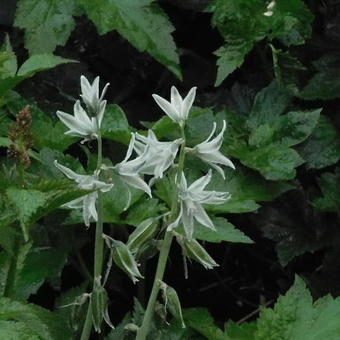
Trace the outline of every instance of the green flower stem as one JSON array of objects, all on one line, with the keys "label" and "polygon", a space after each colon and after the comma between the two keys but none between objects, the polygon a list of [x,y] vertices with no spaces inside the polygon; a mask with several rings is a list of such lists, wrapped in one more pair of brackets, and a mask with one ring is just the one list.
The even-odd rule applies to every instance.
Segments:
[{"label": "green flower stem", "polygon": [[[166,231],[165,235],[160,252],[157,268],[154,280],[152,289],[142,324],[137,333],[136,340],[145,340],[149,331],[151,321],[153,316],[155,304],[158,295],[159,289],[159,282],[163,280],[163,278],[170,249],[173,237],[173,233]],[[176,185],[180,174],[183,170],[185,157],[185,138],[184,127],[181,127],[181,133],[183,140],[180,151],[179,160],[176,175]],[[177,186],[174,194],[172,202],[170,218],[169,219],[169,224],[175,220],[178,210],[178,204],[177,200],[178,192]]]},{"label": "green flower stem", "polygon": [[[102,236],[103,234],[103,200],[102,193],[99,189],[98,192],[97,207],[98,219],[96,225],[95,241],[94,260],[94,279],[101,276],[102,272],[103,262],[103,258],[104,240]],[[91,302],[89,302],[88,309],[82,333],[81,340],[88,340],[91,334],[92,327],[91,306]],[[98,143],[98,149],[97,170],[99,173],[102,163],[102,140],[99,128],[98,130],[98,135],[97,139]],[[97,125],[98,123],[98,117],[97,119]],[[93,281],[95,285],[95,280],[93,280]]]}]

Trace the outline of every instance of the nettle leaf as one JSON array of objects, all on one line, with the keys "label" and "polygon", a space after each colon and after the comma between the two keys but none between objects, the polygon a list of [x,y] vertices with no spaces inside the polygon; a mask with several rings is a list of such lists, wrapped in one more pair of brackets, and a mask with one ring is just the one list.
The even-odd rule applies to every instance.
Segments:
[{"label": "nettle leaf", "polygon": [[313,201],[313,207],[320,211],[331,212],[339,212],[340,204],[340,169],[338,166],[333,173],[326,173],[322,174],[318,181],[322,192],[323,196]]},{"label": "nettle leaf", "polygon": [[311,24],[313,16],[302,0],[295,0],[283,2],[276,2],[271,16],[265,16],[264,14],[267,10],[268,2],[263,0],[255,0],[251,1],[243,0],[233,0],[229,1],[219,0],[214,0],[208,9],[213,13],[212,25],[217,27],[220,33],[225,40],[225,44],[216,53],[219,57],[217,79],[215,85],[220,85],[227,76],[243,63],[245,57],[255,44],[259,41],[265,38],[269,40],[278,39],[287,46],[294,45],[301,45],[311,34]]},{"label": "nettle leaf", "polygon": [[333,123],[325,116],[321,115],[317,125],[312,133],[306,141],[298,147],[298,153],[302,156],[306,163],[307,168],[313,169],[320,169],[337,163],[340,158],[340,135]]},{"label": "nettle leaf", "polygon": [[215,323],[213,318],[207,309],[203,308],[191,308],[182,310],[183,314],[184,321],[186,325],[191,327],[203,335],[209,340],[227,340],[226,335]]},{"label": "nettle leaf", "polygon": [[[18,332],[23,329],[28,330],[32,335],[34,334],[35,338],[25,338],[28,340],[36,339],[43,340],[71,340],[72,338],[71,333],[68,327],[58,315],[38,306],[5,298],[0,298],[0,318],[1,322],[10,321],[18,325]],[[12,338],[16,340],[20,338]]]},{"label": "nettle leaf", "polygon": [[312,297],[303,280],[296,275],[294,284],[285,295],[279,298],[273,309],[269,308],[262,309],[259,319],[257,321],[257,330],[255,333],[255,340],[268,340],[287,339],[302,340],[309,339],[313,340],[324,339],[335,340],[339,338],[340,334],[340,329],[338,319],[340,316],[340,298],[334,299],[329,295],[322,298],[313,303]]},{"label": "nettle leaf", "polygon": [[163,64],[178,77],[181,78],[181,73],[179,65],[179,59],[176,50],[176,46],[171,35],[174,29],[168,18],[159,5],[152,0],[142,0],[138,1],[132,0],[112,0],[108,1],[92,0],[77,0],[84,8],[87,15],[95,24],[100,34],[104,34],[115,29],[134,46],[141,52],[146,51],[159,62]]},{"label": "nettle leaf", "polygon": [[66,42],[75,26],[73,15],[75,15],[77,11],[74,0],[46,0],[42,1],[36,0],[18,0],[16,15],[14,25],[19,28],[25,29],[25,46],[29,51],[30,55],[44,53],[50,53],[54,51],[57,46],[63,46]]},{"label": "nettle leaf", "polygon": [[225,339],[232,340],[254,340],[254,337],[257,326],[256,322],[252,322],[248,323],[238,324],[232,321],[228,321],[228,322],[225,327],[225,331],[228,337]]},{"label": "nettle leaf", "polygon": [[110,139],[125,144],[129,144],[130,139],[132,130],[129,125],[128,121],[124,112],[118,105],[115,104],[111,105],[107,105],[101,128],[102,137]]},{"label": "nettle leaf", "polygon": [[217,231],[214,231],[199,224],[195,224],[194,238],[197,239],[217,243],[224,241],[236,243],[246,243],[250,244],[254,242],[239,229],[236,229],[234,225],[227,221],[227,219],[220,217],[217,218],[211,218]]},{"label": "nettle leaf", "polygon": [[305,87],[301,90],[300,95],[303,99],[308,100],[315,100],[319,99],[324,100],[328,100],[338,98],[340,97],[340,83],[339,79],[340,73],[339,69],[340,61],[340,56],[336,54],[332,54],[328,55],[325,55],[319,59],[313,62],[316,72],[309,81]]},{"label": "nettle leaf", "polygon": [[28,327],[22,322],[6,321],[2,321],[1,319],[0,324],[0,337],[1,339],[12,340],[20,339],[21,340],[41,340],[44,338],[41,338],[38,334]]}]

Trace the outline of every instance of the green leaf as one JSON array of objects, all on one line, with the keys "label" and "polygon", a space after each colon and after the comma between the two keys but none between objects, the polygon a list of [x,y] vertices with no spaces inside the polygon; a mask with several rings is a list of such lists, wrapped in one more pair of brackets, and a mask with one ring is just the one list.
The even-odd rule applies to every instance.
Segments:
[{"label": "green leaf", "polygon": [[322,174],[318,181],[322,192],[323,196],[313,201],[313,205],[316,209],[320,211],[331,212],[339,212],[340,206],[340,169],[338,166],[333,173],[326,173]]},{"label": "green leaf", "polygon": [[32,56],[23,63],[19,69],[17,74],[18,76],[31,77],[36,73],[41,71],[50,69],[62,64],[73,62],[75,62],[75,60],[63,58],[52,54],[39,54]]},{"label": "green leaf", "polygon": [[319,59],[313,62],[316,72],[308,82],[306,86],[302,90],[300,93],[301,97],[306,100],[315,100],[319,99],[324,100],[328,100],[338,98],[340,97],[340,80],[339,82],[340,73],[339,68],[340,64],[340,60],[339,55],[335,54],[326,54]]},{"label": "green leaf", "polygon": [[215,50],[215,55],[219,58],[217,61],[218,70],[217,71],[217,77],[215,82],[215,86],[221,85],[225,78],[243,64],[245,57],[248,53],[253,47],[253,43],[248,41],[240,40],[234,40],[232,41],[228,41],[226,45],[223,46],[216,51]]},{"label": "green leaf", "polygon": [[150,217],[156,217],[160,215],[163,207],[160,204],[158,199],[154,198],[147,198],[143,197],[128,209],[128,213],[126,219],[126,224],[131,224],[129,225],[137,226],[143,221]]},{"label": "green leaf", "polygon": [[313,340],[324,339],[335,340],[339,338],[340,334],[340,329],[338,321],[340,314],[340,298],[334,299],[329,295],[322,298],[313,303],[311,295],[302,279],[296,276],[294,284],[285,295],[279,298],[273,309],[267,308],[262,310],[257,323],[258,328],[255,334],[255,340],[273,340],[282,339],[303,340],[308,339]]},{"label": "green leaf", "polygon": [[125,114],[123,110],[116,104],[107,105],[101,128],[102,137],[110,139],[125,144],[129,144],[131,136],[131,132],[132,132]]},{"label": "green leaf", "polygon": [[213,318],[207,309],[203,308],[191,308],[187,309],[182,310],[185,323],[189,326],[193,328],[201,334],[205,336],[209,340],[227,340],[226,336],[220,328],[215,325]]},{"label": "green leaf", "polygon": [[142,0],[138,1],[132,0],[112,0],[108,1],[92,0],[77,0],[83,6],[87,15],[95,24],[100,34],[104,34],[115,29],[134,46],[141,52],[147,51],[151,56],[164,65],[170,70],[179,78],[181,78],[181,72],[179,66],[179,59],[176,50],[176,46],[171,35],[174,29],[168,18],[159,5],[150,0]]},{"label": "green leaf", "polygon": [[318,122],[320,115],[321,108],[316,110],[304,111],[298,111],[290,112],[285,115],[281,116],[277,123],[277,127],[273,137],[273,140],[278,142],[282,145],[287,146],[292,146],[300,143],[306,139],[312,132],[315,128]]},{"label": "green leaf", "polygon": [[340,135],[339,133],[331,121],[325,116],[321,115],[318,123],[312,133],[306,141],[298,147],[298,152],[303,158],[306,162],[307,168],[314,169],[320,169],[337,163],[340,158]]},{"label": "green leaf", "polygon": [[225,330],[228,336],[227,340],[254,340],[254,334],[256,330],[257,326],[256,322],[252,322],[248,323],[238,324],[232,321],[228,321],[226,325],[226,330]]},{"label": "green leaf", "polygon": [[[36,339],[47,340],[71,340],[71,335],[70,330],[56,314],[35,305],[17,301],[6,298],[0,298],[0,320],[5,321],[10,321],[15,322],[19,326],[18,330],[23,327],[27,328],[30,332],[36,336],[36,338],[26,338],[30,340]],[[19,339],[18,337],[13,339]]]},{"label": "green leaf", "polygon": [[217,231],[214,231],[201,225],[197,223],[195,226],[194,237],[196,239],[217,243],[224,241],[236,243],[253,243],[253,241],[241,231],[235,228],[235,226],[229,222],[224,218],[219,217],[217,218],[213,218],[212,220]]},{"label": "green leaf", "polygon": [[12,340],[40,340],[44,339],[40,337],[38,333],[35,332],[25,325],[26,324],[22,322],[6,321],[2,321],[1,319],[0,324],[0,337],[1,339]]},{"label": "green leaf", "polygon": [[25,46],[29,51],[30,55],[53,52],[57,46],[63,46],[68,39],[70,34],[74,28],[75,24],[72,16],[76,14],[76,8],[74,0],[46,0],[42,1],[36,0],[19,0],[17,5],[16,18],[15,16],[14,26],[25,29]]}]

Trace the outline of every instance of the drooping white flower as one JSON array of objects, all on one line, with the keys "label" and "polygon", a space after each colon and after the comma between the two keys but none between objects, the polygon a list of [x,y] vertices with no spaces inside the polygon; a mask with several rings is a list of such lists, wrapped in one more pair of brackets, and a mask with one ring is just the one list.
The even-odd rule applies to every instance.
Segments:
[{"label": "drooping white flower", "polygon": [[175,122],[181,126],[184,125],[196,95],[196,87],[191,88],[187,95],[184,99],[180,96],[176,87],[172,86],[171,89],[171,102],[168,101],[156,94],[152,95],[154,99],[161,109]]},{"label": "drooping white flower", "polygon": [[74,104],[74,115],[69,114],[61,111],[57,111],[57,116],[70,130],[64,133],[66,134],[83,138],[82,143],[89,140],[97,138],[98,134],[103,118],[106,105],[106,100],[102,100],[103,97],[109,84],[106,84],[99,98],[99,76],[95,79],[92,86],[84,76],[81,76],[81,86],[82,94],[81,96],[86,105],[88,111],[90,115],[83,109],[79,100]]},{"label": "drooping white flower", "polygon": [[79,198],[71,201],[62,206],[77,210],[79,207],[82,211],[84,222],[87,227],[90,225],[90,219],[92,216],[95,221],[99,220],[96,208],[96,201],[98,197],[97,191],[106,192],[112,189],[113,184],[108,184],[104,182],[98,180],[95,176],[85,175],[81,175],[76,173],[70,169],[62,165],[55,161],[55,166],[69,178],[73,180],[77,183],[79,188],[83,190],[98,190],[93,192]]},{"label": "drooping white flower", "polygon": [[179,146],[182,142],[182,139],[178,139],[171,142],[160,142],[152,130],[149,130],[147,137],[137,133],[134,134],[135,138],[134,149],[140,158],[144,161],[143,165],[138,169],[140,173],[149,175],[153,175],[153,179],[157,179],[162,178],[164,173],[168,168],[174,164],[174,160],[178,151]]},{"label": "drooping white flower", "polygon": [[83,138],[82,143],[89,140],[97,138],[98,134],[98,130],[100,127],[102,120],[102,115],[100,118],[98,115],[98,119],[99,127],[97,121],[95,117],[89,117],[86,112],[82,107],[79,100],[77,100],[74,106],[74,115],[69,114],[61,111],[57,111],[57,116],[70,130],[66,131],[65,134],[79,137]]},{"label": "drooping white flower", "polygon": [[82,75],[80,79],[81,79],[81,92],[82,92],[81,96],[88,110],[91,115],[97,115],[102,120],[106,105],[106,100],[103,100],[103,98],[109,85],[109,83],[106,84],[103,89],[101,95],[99,95],[99,75],[95,78],[92,84],[90,84],[86,77]]},{"label": "drooping white flower", "polygon": [[221,167],[216,164],[220,164],[231,167],[232,169],[236,169],[234,165],[227,157],[222,154],[219,150],[222,145],[223,141],[223,136],[226,129],[226,123],[223,119],[223,127],[219,134],[214,138],[212,138],[216,130],[216,123],[214,122],[212,131],[206,140],[192,148],[186,148],[186,150],[193,153],[193,154],[209,164],[210,166],[214,168],[220,173],[223,178],[225,178],[224,172]]},{"label": "drooping white flower", "polygon": [[178,197],[180,204],[180,210],[178,216],[175,221],[168,226],[168,232],[182,224],[188,238],[192,238],[194,230],[194,219],[199,223],[208,228],[216,230],[213,223],[203,207],[202,204],[206,204],[217,205],[225,203],[230,197],[229,193],[212,191],[205,191],[204,189],[211,179],[211,170],[209,170],[208,174],[200,178],[194,182],[188,187],[187,185],[187,181],[183,172],[182,171],[179,187],[179,193]]}]

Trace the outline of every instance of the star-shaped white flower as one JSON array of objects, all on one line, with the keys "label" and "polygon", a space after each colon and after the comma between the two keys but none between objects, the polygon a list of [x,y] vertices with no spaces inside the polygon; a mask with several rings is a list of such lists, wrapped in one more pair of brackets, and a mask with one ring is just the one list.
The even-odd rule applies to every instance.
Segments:
[{"label": "star-shaped white flower", "polygon": [[174,164],[174,160],[178,151],[179,146],[182,142],[182,139],[178,139],[174,141],[170,142],[160,142],[152,130],[149,130],[147,137],[137,133],[134,134],[135,138],[134,149],[140,158],[144,160],[143,165],[139,168],[139,172],[145,174],[149,175],[153,175],[153,179],[163,178],[163,174],[168,168]]},{"label": "star-shaped white flower", "polygon": [[191,88],[184,100],[180,95],[176,87],[172,86],[171,89],[171,100],[170,102],[156,94],[152,95],[154,99],[161,109],[175,122],[181,126],[183,126],[188,117],[189,112],[194,101],[196,94],[196,87]]},{"label": "star-shaped white flower", "polygon": [[96,208],[96,203],[98,196],[97,191],[106,192],[112,189],[113,184],[108,184],[104,182],[98,180],[95,176],[85,175],[81,175],[76,173],[70,169],[62,165],[55,161],[54,163],[56,167],[68,177],[78,183],[78,187],[83,190],[98,190],[84,196],[69,202],[62,206],[67,207],[73,209],[82,209],[82,211],[84,222],[87,227],[90,225],[90,219],[92,216],[95,221],[99,220]]},{"label": "star-shaped white flower", "polygon": [[105,94],[109,85],[109,83],[106,84],[103,89],[101,94],[99,96],[99,81],[100,79],[98,75],[94,80],[92,84],[90,84],[86,77],[82,75],[80,79],[81,79],[81,92],[82,92],[81,96],[85,104],[91,115],[96,115],[100,116],[101,121],[105,110],[106,104],[106,100],[102,100]]},{"label": "star-shaped white flower", "polygon": [[225,177],[223,169],[216,164],[220,164],[231,167],[232,169],[236,169],[234,165],[227,157],[222,154],[219,150],[222,145],[223,141],[223,136],[226,129],[226,123],[223,119],[223,127],[219,134],[213,139],[212,138],[216,130],[216,123],[214,122],[212,131],[208,138],[204,141],[193,148],[186,148],[186,150],[193,153],[193,154],[201,159],[219,172],[224,179]]},{"label": "star-shaped white flower", "polygon": [[230,198],[230,194],[225,192],[205,191],[204,189],[211,180],[211,170],[206,175],[193,182],[188,188],[187,181],[183,172],[182,171],[179,187],[179,193],[178,197],[180,204],[180,209],[179,214],[175,221],[168,226],[167,230],[170,231],[182,224],[188,238],[192,238],[194,230],[194,219],[204,226],[213,230],[216,230],[213,223],[203,207],[202,204],[206,204],[217,205],[225,203]]}]

